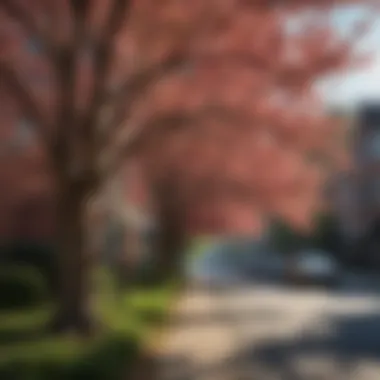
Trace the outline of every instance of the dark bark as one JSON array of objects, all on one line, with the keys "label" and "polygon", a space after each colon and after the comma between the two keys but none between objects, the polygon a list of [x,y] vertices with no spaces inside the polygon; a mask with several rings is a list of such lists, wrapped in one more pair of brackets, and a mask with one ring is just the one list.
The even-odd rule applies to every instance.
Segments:
[{"label": "dark bark", "polygon": [[[161,282],[174,277],[182,278],[182,266],[183,254],[186,243],[186,237],[183,231],[176,231],[176,232],[163,228],[159,236],[157,248],[157,253],[158,257],[157,264],[157,275],[155,279]],[[169,221],[161,221],[161,223],[166,223],[171,224]]]},{"label": "dark bark", "polygon": [[183,258],[183,254],[186,243],[185,216],[185,209],[176,181],[172,178],[163,181],[156,189],[157,214],[158,234],[156,243],[155,252],[157,258],[155,268],[156,275],[155,279],[162,281],[174,276],[182,276],[181,267]]},{"label": "dark bark", "polygon": [[57,241],[58,245],[57,249],[59,270],[60,274],[57,311],[52,320],[52,329],[57,332],[72,332],[82,335],[87,335],[93,332],[95,325],[91,305],[91,298],[92,294],[91,283],[92,265],[91,252],[87,243],[87,231],[86,226],[88,191],[79,184],[71,184],[65,186],[61,191],[58,201],[57,218]]},{"label": "dark bark", "polygon": [[138,271],[140,263],[142,250],[140,237],[135,227],[131,226],[127,226],[126,231],[124,242],[121,255],[116,262],[116,272],[118,276],[119,284],[122,289],[128,288],[129,286],[137,281]]}]

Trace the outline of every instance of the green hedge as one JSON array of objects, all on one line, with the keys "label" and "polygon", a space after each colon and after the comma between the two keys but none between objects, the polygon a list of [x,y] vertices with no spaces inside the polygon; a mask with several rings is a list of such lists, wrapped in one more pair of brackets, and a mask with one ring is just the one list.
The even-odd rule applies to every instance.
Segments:
[{"label": "green hedge", "polygon": [[276,221],[272,224],[271,235],[271,241],[275,248],[281,252],[286,253],[291,253],[302,249],[315,248],[327,251],[333,254],[338,254],[342,243],[339,233],[338,224],[333,215],[322,213],[315,216],[313,228],[307,233],[303,233],[293,228],[282,221]]},{"label": "green hedge", "polygon": [[3,245],[1,249],[1,258],[4,266],[13,265],[29,266],[34,268],[41,273],[44,278],[49,289],[54,293],[56,292],[58,286],[57,282],[58,276],[58,267],[54,250],[50,246],[32,242],[12,242]]},{"label": "green hedge", "polygon": [[333,215],[327,214],[321,214],[316,216],[315,221],[315,227],[312,235],[312,239],[313,243],[316,247],[335,254],[339,253],[342,241],[339,231],[338,221]]},{"label": "green hedge", "polygon": [[298,250],[307,248],[311,240],[309,236],[298,231],[287,224],[280,220],[276,220],[278,221],[273,222],[271,228],[271,241],[274,248],[278,251],[285,254],[292,254],[298,251]]},{"label": "green hedge", "polygon": [[[68,342],[61,341],[61,349],[57,351],[57,346],[51,346],[49,351],[49,344],[40,347],[40,352],[44,352],[44,357],[35,353],[25,352],[14,356],[5,361],[0,361],[0,379],[5,380],[116,380],[124,380],[126,371],[129,369],[137,357],[138,351],[138,340],[131,337],[128,338],[116,335],[110,335],[93,344],[91,348],[83,345],[72,345]],[[69,352],[70,346],[72,351]]]},{"label": "green hedge", "polygon": [[160,287],[142,288],[134,288],[122,293],[113,293],[114,287],[112,276],[106,271],[100,271],[96,276],[96,282],[100,287],[97,298],[98,314],[101,318],[102,324],[101,334],[95,338],[81,339],[74,336],[58,336],[50,335],[46,330],[46,326],[54,310],[54,306],[46,304],[34,309],[30,309],[15,311],[0,311],[0,380],[128,380],[144,342],[150,338],[151,329],[161,323],[167,312],[176,288],[176,284],[165,284]]},{"label": "green hedge", "polygon": [[31,267],[23,266],[7,266],[0,269],[0,309],[14,309],[35,306],[47,300],[47,287],[43,277],[37,270]]}]

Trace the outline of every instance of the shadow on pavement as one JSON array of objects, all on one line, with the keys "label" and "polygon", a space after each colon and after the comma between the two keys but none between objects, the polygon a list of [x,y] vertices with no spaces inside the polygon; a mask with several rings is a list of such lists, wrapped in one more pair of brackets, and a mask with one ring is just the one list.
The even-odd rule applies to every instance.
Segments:
[{"label": "shadow on pavement", "polygon": [[[232,358],[229,365],[234,367],[239,371],[254,373],[257,380],[269,380],[268,374],[273,375],[280,379],[289,380],[307,380],[314,378],[330,380],[353,379],[368,380],[358,376],[359,364],[380,361],[380,314],[373,314],[367,315],[344,315],[332,317],[326,321],[329,333],[318,333],[309,331],[297,337],[279,340],[273,340],[258,344],[253,342],[251,346],[245,347]],[[317,371],[319,375],[315,375]]]},{"label": "shadow on pavement", "polygon": [[378,377],[366,377],[358,374],[360,364],[380,361],[380,314],[373,313],[362,315],[347,315],[331,316],[326,321],[329,332],[307,331],[298,336],[262,342],[253,342],[248,346],[244,347],[233,356],[222,362],[208,367],[195,366],[187,357],[175,357],[167,358],[165,368],[168,372],[161,378],[165,380],[187,380],[208,378],[212,379],[245,380],[308,380],[312,379],[325,380],[371,380]]}]

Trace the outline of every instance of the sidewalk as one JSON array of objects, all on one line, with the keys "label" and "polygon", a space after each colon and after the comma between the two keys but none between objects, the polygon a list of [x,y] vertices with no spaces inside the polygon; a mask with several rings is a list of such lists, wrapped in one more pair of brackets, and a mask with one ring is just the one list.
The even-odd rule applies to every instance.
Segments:
[{"label": "sidewalk", "polygon": [[232,379],[218,369],[232,353],[235,347],[233,323],[230,322],[228,299],[224,291],[217,293],[212,293],[205,290],[188,290],[183,296],[172,316],[172,320],[168,326],[163,340],[155,353],[158,357],[157,370],[157,380],[217,380]]}]

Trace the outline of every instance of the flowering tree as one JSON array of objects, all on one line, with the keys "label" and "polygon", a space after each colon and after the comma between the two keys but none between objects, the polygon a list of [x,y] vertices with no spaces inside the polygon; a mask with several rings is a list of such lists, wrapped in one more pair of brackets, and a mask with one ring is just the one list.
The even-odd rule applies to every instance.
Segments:
[{"label": "flowering tree", "polygon": [[[128,158],[147,151],[166,154],[163,160],[145,160],[151,188],[163,220],[174,229],[173,219],[184,218],[174,212],[180,204],[185,211],[199,202],[201,193],[210,207],[221,210],[221,204],[232,216],[233,204],[227,207],[226,199],[241,193],[260,209],[269,207],[290,215],[281,198],[299,197],[296,186],[309,170],[304,168],[298,153],[321,151],[328,128],[318,115],[311,117],[303,111],[310,106],[310,84],[316,77],[344,67],[351,57],[351,48],[336,37],[327,22],[327,11],[334,2],[288,0],[277,4],[272,1],[204,0],[187,1],[164,0],[0,0],[0,64],[2,109],[15,108],[15,116],[27,121],[48,164],[56,192],[58,248],[62,275],[59,309],[53,325],[60,330],[88,331],[91,320],[88,306],[91,262],[88,246],[88,212],[92,199],[104,190],[112,177]],[[2,123],[2,134],[16,125]],[[311,15],[301,16],[304,7],[312,8]],[[185,174],[175,181],[174,177],[182,167]],[[305,182],[314,189],[315,176]],[[192,151],[194,161],[182,154]],[[170,167],[170,176],[162,174]]]},{"label": "flowering tree", "polygon": [[322,187],[327,176],[345,163],[345,152],[341,140],[341,125],[323,108],[315,84],[320,80],[342,70],[359,61],[352,48],[363,30],[363,22],[352,26],[352,33],[344,37],[338,35],[332,24],[326,7],[316,8],[310,13],[303,12],[305,7],[292,8],[250,5],[249,11],[235,2],[230,2],[230,8],[218,8],[223,20],[218,35],[202,41],[206,47],[201,60],[190,68],[186,76],[160,84],[156,91],[155,102],[157,109],[170,115],[163,123],[165,127],[150,133],[136,150],[141,154],[141,161],[150,189],[165,187],[165,191],[152,193],[158,204],[169,203],[172,215],[157,213],[161,228],[167,231],[166,244],[163,248],[161,268],[169,268],[174,262],[187,233],[225,233],[246,234],[259,233],[269,218],[280,217],[295,228],[303,230],[311,228],[314,215],[323,204]]}]

